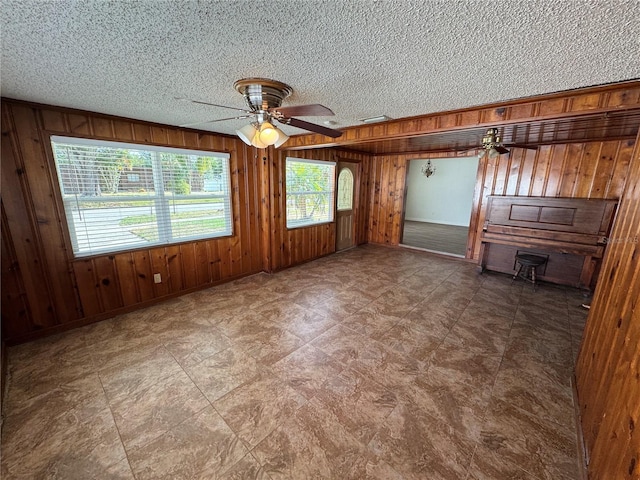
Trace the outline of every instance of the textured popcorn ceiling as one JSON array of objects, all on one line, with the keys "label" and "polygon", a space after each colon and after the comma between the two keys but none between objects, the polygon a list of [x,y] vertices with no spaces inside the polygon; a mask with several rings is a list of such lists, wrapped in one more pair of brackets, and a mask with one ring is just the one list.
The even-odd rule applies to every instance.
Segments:
[{"label": "textured popcorn ceiling", "polygon": [[[615,1],[593,0],[412,1],[408,0],[370,1],[267,0],[203,2],[171,0],[87,1],[2,0],[2,96],[175,125],[235,116],[234,111],[177,101],[174,96],[245,108],[243,97],[232,88],[237,79],[254,76],[271,78],[290,84],[295,92],[283,105],[321,103],[335,111],[336,128],[360,124],[359,119],[386,114],[393,119],[640,77],[640,0]],[[204,124],[196,128],[231,134],[247,121]],[[308,121],[320,123],[331,118],[307,117]],[[285,126],[289,134],[305,132]]]}]

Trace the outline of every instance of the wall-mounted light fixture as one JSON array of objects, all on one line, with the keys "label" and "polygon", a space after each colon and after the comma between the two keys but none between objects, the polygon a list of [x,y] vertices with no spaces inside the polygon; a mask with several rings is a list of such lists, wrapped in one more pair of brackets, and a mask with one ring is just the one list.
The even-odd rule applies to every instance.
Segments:
[{"label": "wall-mounted light fixture", "polygon": [[422,174],[428,178],[434,174],[436,170],[436,168],[432,165],[431,160],[428,160],[426,164],[424,164],[421,170]]}]

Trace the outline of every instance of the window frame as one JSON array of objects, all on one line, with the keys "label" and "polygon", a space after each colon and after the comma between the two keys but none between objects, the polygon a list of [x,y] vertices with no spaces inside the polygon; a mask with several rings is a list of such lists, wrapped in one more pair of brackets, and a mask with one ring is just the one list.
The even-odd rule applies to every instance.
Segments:
[{"label": "window frame", "polygon": [[[65,135],[49,135],[48,149],[55,173],[54,183],[57,187],[60,201],[59,209],[66,228],[64,233],[69,243],[74,260],[82,260],[94,257],[113,255],[139,250],[166,247],[186,243],[234,236],[233,192],[231,174],[231,153],[218,151],[172,147],[143,143],[138,143],[115,141]],[[62,181],[60,166],[56,157],[54,143],[136,150],[139,151],[220,158],[222,160],[223,174],[227,179],[223,183],[223,194],[211,194],[200,198],[223,198],[224,210],[225,228],[223,232],[192,235],[164,240],[160,239],[160,218],[169,218],[171,226],[175,225],[168,215],[171,206],[166,205],[166,212],[156,212],[156,223],[158,230],[158,240],[142,243],[96,248],[81,252],[78,246],[78,237],[75,233],[75,225],[72,218],[68,217],[73,213],[65,207],[68,203],[77,201],[66,198]],[[124,201],[141,200],[150,201],[156,208],[160,203],[158,199],[167,198],[164,194],[171,191],[164,189],[159,195],[155,190],[147,196],[122,196],[116,200]],[[171,198],[177,200],[199,198],[190,194],[177,194],[173,193]],[[113,201],[109,196],[103,196],[102,200]]]},{"label": "window frame", "polygon": [[[285,191],[284,199],[285,203],[285,225],[287,230],[291,230],[327,224],[335,223],[336,203],[336,180],[337,162],[293,157],[285,157],[285,179],[284,183]],[[289,192],[287,186],[287,169],[289,162],[303,163],[319,165],[332,167],[332,174],[327,186],[331,189],[320,192]],[[305,222],[297,222],[291,225],[288,213],[288,202],[287,197],[290,195],[310,194],[308,193],[318,193],[329,194],[328,220]]]}]

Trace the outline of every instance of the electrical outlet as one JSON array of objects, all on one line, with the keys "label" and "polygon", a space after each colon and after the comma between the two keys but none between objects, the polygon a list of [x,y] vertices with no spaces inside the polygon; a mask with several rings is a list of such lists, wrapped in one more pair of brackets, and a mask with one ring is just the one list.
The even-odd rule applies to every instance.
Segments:
[{"label": "electrical outlet", "polygon": [[154,273],[154,283],[156,283],[157,284],[162,282],[161,275],[160,273],[156,273],[155,275]]}]

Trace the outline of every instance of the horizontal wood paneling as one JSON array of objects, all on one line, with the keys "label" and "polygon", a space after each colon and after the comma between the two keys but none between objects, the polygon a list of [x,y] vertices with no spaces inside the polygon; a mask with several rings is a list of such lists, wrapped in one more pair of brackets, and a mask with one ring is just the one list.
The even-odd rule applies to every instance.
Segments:
[{"label": "horizontal wood paneling", "polygon": [[[377,143],[379,148],[365,150],[381,154],[392,151],[396,154],[400,152],[415,152],[411,147],[411,138],[426,134],[441,133],[472,128],[524,124],[534,125],[542,120],[560,119],[626,110],[636,109],[640,108],[640,81],[636,80],[603,86],[591,87],[492,104],[452,111],[442,112],[410,118],[404,118],[378,124],[361,125],[342,129],[343,135],[337,139],[317,134],[298,136],[291,139],[289,145],[290,149],[301,149],[327,147],[358,148],[367,143]],[[532,143],[566,143],[562,133],[557,134],[552,131],[546,136]],[[390,140],[408,140],[391,145]],[[575,141],[587,140],[586,137],[571,139]]]},{"label": "horizontal wood paneling", "polygon": [[[2,107],[2,125],[3,293],[3,337],[15,341],[29,338],[39,332],[51,332],[84,323],[92,318],[107,316],[164,298],[262,270],[260,210],[263,200],[259,187],[264,173],[256,151],[235,138],[89,113],[3,100]],[[176,147],[229,152],[231,160],[233,219],[233,236],[226,238],[207,240],[74,260],[70,246],[49,142],[51,134],[80,136],[108,140],[155,144]],[[153,284],[153,273],[161,273],[163,280],[161,284]]]},{"label": "horizontal wood paneling", "polygon": [[640,142],[636,147],[624,191],[601,272],[602,281],[598,283],[591,306],[576,369],[576,380],[585,444],[590,460],[588,477],[592,480],[636,480],[640,478],[640,436],[638,432],[640,420],[640,193]]},{"label": "horizontal wood paneling", "polygon": [[[487,196],[492,195],[512,195],[577,198],[620,198],[625,185],[635,141],[594,142],[562,145],[542,146],[536,150],[512,148],[509,154],[490,159],[485,155],[480,159],[470,221],[470,233],[466,257],[478,260],[480,248],[480,233],[485,220]],[[407,162],[412,159],[422,158],[452,157],[456,154],[441,153],[424,155],[375,156],[371,161],[368,236],[369,242],[393,245],[398,245],[401,237],[400,225],[404,199]],[[468,152],[457,156],[469,156]]]}]

